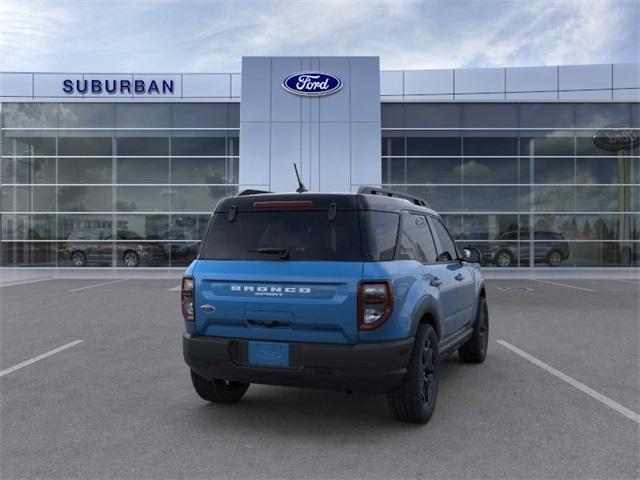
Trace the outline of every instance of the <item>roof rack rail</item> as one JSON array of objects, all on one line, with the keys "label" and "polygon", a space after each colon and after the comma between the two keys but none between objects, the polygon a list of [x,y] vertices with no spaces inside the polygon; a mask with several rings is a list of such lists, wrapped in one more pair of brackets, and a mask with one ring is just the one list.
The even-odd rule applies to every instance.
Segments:
[{"label": "roof rack rail", "polygon": [[237,196],[245,196],[261,194],[273,193],[274,192],[260,190],[254,189],[246,189],[240,192],[239,192]]},{"label": "roof rack rail", "polygon": [[368,186],[360,186],[357,193],[362,194],[366,194],[384,196],[395,198],[403,199],[408,201],[416,205],[425,207],[429,208],[429,206],[425,200],[419,197],[414,196],[404,193],[386,189]]}]

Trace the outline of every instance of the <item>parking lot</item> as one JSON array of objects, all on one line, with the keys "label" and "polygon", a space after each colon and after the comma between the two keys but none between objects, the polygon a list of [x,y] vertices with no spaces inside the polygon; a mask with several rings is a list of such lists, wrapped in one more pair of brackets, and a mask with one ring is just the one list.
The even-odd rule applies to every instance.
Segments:
[{"label": "parking lot", "polygon": [[209,405],[194,394],[181,350],[181,322],[176,278],[145,279],[117,276],[106,278],[72,278],[27,280],[0,283],[1,341],[0,477],[4,478],[604,478],[637,478],[640,472],[639,280],[635,279],[498,279],[486,281],[492,331],[488,359],[483,365],[462,364],[455,355],[444,363],[436,413],[426,427],[399,423],[387,412],[384,397],[326,391],[253,385],[240,405]]}]

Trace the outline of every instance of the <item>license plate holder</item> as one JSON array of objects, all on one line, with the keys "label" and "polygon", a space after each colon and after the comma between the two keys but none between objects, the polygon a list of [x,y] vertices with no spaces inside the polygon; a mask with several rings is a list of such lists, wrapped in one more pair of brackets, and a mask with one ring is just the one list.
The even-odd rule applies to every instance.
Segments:
[{"label": "license plate holder", "polygon": [[289,344],[284,343],[250,341],[249,340],[248,351],[248,358],[249,364],[254,365],[277,367],[289,367]]}]

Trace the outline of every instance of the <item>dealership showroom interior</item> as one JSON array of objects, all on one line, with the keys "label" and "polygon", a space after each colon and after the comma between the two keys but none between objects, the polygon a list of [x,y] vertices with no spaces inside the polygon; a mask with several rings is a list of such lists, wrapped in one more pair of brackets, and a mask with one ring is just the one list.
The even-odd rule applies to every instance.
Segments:
[{"label": "dealership showroom interior", "polygon": [[248,479],[640,480],[640,0],[0,0],[0,480]]}]

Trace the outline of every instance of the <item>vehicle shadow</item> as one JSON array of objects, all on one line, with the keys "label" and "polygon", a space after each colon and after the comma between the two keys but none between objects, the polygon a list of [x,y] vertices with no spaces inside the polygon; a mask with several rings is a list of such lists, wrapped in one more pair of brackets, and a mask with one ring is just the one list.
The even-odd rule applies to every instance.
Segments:
[{"label": "vehicle shadow", "polygon": [[[189,422],[204,430],[215,428],[234,428],[238,434],[245,430],[248,435],[255,435],[256,431],[285,433],[290,437],[304,439],[311,435],[315,438],[329,437],[335,438],[338,431],[359,432],[365,431],[370,436],[377,428],[386,435],[395,432],[400,433],[414,430],[422,425],[399,422],[388,410],[384,395],[379,395],[341,392],[317,389],[252,385],[244,398],[237,404],[229,405],[204,403],[196,406],[187,413]],[[439,398],[439,402],[452,391],[447,387],[448,380],[462,364],[456,356],[443,362]],[[432,421],[438,417],[438,409]]]}]

